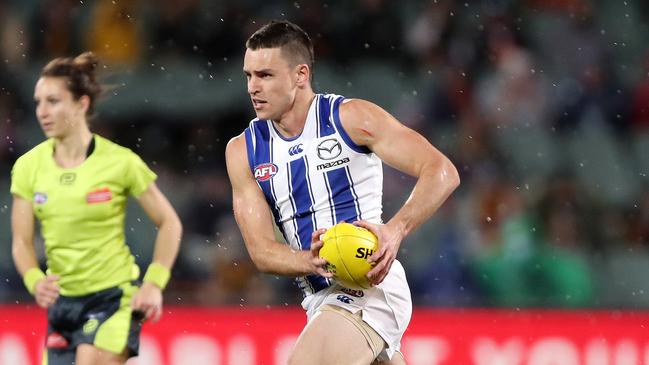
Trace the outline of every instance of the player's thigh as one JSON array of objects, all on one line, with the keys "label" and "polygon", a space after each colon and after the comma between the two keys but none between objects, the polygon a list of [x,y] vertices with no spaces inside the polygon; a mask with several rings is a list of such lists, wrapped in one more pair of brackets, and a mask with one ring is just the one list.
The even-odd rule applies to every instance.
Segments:
[{"label": "player's thigh", "polygon": [[406,365],[406,362],[401,352],[397,351],[398,352],[395,352],[391,360],[385,361],[376,361],[371,364],[374,365]]},{"label": "player's thigh", "polygon": [[77,347],[75,365],[124,365],[127,359],[127,350],[120,354],[101,349],[89,344],[82,344]]},{"label": "player's thigh", "polygon": [[329,311],[321,311],[309,322],[299,337],[289,360],[288,365],[316,365],[323,364],[368,365],[373,361],[374,355],[364,336],[356,326],[347,319],[337,313]]}]

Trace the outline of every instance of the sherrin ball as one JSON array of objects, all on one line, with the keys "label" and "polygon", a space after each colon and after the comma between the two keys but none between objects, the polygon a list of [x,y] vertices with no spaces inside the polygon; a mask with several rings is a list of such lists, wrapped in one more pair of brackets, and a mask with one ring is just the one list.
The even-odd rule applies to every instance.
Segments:
[{"label": "sherrin ball", "polygon": [[339,223],[328,229],[322,237],[323,245],[319,252],[320,257],[325,259],[328,263],[326,269],[333,274],[334,279],[343,286],[352,289],[367,289],[371,287],[371,283],[367,279],[366,275],[373,267],[374,263],[370,264],[367,260],[378,248],[378,239],[372,232],[364,228],[347,223]]}]

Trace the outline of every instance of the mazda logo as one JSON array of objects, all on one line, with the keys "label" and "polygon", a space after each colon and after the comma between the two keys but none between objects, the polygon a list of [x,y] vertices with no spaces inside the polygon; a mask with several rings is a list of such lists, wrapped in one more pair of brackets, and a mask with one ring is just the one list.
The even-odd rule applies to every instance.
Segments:
[{"label": "mazda logo", "polygon": [[332,138],[321,141],[317,147],[317,153],[319,158],[323,160],[329,160],[333,159],[337,157],[341,154],[342,150],[341,146],[337,139]]}]

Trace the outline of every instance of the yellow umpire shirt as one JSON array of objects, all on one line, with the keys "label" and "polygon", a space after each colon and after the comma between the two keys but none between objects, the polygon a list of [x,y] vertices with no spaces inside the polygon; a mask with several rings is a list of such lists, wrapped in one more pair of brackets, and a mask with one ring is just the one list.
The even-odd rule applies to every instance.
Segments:
[{"label": "yellow umpire shirt", "polygon": [[139,274],[134,258],[125,242],[125,210],[128,194],[139,197],[156,178],[156,174],[152,172],[137,154],[102,137],[94,135],[95,149],[85,161],[77,167],[65,169],[58,166],[53,157],[54,139],[49,139],[38,145],[17,160],[12,170],[11,193],[32,202],[33,210],[41,225],[41,232],[44,240],[48,266],[47,273],[60,276],[59,285],[63,296],[80,296],[119,285],[137,278]]}]

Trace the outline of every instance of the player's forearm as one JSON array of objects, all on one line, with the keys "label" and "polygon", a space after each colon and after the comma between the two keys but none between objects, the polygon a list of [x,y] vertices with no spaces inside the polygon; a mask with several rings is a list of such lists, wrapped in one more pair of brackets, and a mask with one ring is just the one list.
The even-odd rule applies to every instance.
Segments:
[{"label": "player's forearm", "polygon": [[21,238],[14,238],[12,242],[12,253],[14,264],[16,268],[22,277],[30,269],[38,267],[38,263],[32,240],[25,239]]},{"label": "player's forearm", "polygon": [[170,278],[171,272],[170,272],[179,250],[182,232],[182,226],[177,216],[171,209],[159,225],[152,262],[147,269],[143,279],[143,289],[147,283],[152,284],[162,290],[165,288]]},{"label": "player's forearm", "polygon": [[456,169],[449,160],[445,159],[437,168],[424,168],[418,179],[412,192],[405,204],[390,220],[387,224],[396,228],[404,237],[414,230],[434,214],[455,189],[459,184],[459,176]]},{"label": "player's forearm", "polygon": [[258,270],[265,273],[294,277],[301,276],[313,273],[313,268],[309,260],[309,251],[295,250],[282,243],[274,241],[260,243],[255,243],[260,247],[253,249],[249,249],[251,258]]},{"label": "player's forearm", "polygon": [[182,233],[182,225],[176,214],[172,214],[162,222],[158,228],[158,233],[156,239],[154,253],[152,261],[157,263],[171,270],[178,253],[180,245]]}]

